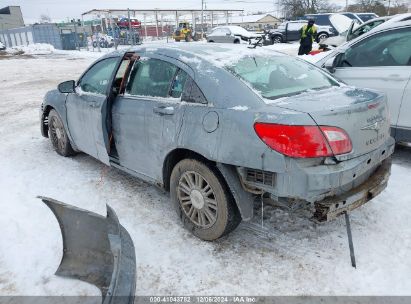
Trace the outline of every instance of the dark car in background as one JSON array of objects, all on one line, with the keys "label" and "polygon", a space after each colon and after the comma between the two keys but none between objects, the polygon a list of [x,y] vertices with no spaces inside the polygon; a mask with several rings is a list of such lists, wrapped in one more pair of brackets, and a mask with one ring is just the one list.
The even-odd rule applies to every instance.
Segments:
[{"label": "dark car in background", "polygon": [[361,24],[365,21],[362,21],[360,17],[356,14],[347,12],[343,13],[329,13],[311,14],[307,14],[300,18],[304,20],[314,19],[316,25],[319,26],[329,26],[333,28],[337,33],[337,34],[341,34],[341,31],[336,24],[332,20],[331,16],[336,15],[342,15],[354,21],[359,24]]},{"label": "dark car in background", "polygon": [[[278,28],[269,31],[269,37],[272,43],[282,43],[292,41],[296,41],[300,39],[300,29],[309,22],[306,20],[298,20],[296,21],[289,21],[285,22],[278,26]],[[317,32],[316,41],[318,42],[332,36],[335,36],[337,33],[332,26],[317,26]]]}]

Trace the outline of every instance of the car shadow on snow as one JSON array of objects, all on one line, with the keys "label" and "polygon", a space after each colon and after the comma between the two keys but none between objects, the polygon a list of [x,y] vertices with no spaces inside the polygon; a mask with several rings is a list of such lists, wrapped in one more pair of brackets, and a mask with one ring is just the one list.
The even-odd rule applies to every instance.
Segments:
[{"label": "car shadow on snow", "polygon": [[409,168],[411,168],[411,144],[407,143],[396,144],[394,155],[393,153],[393,163],[396,164]]}]

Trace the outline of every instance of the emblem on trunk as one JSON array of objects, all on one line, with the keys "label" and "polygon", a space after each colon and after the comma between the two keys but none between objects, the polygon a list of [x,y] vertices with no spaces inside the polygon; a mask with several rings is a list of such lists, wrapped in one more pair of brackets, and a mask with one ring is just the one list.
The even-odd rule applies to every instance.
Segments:
[{"label": "emblem on trunk", "polygon": [[381,119],[379,120],[374,122],[361,128],[361,130],[373,130],[378,132],[382,126],[384,121],[385,120]]}]

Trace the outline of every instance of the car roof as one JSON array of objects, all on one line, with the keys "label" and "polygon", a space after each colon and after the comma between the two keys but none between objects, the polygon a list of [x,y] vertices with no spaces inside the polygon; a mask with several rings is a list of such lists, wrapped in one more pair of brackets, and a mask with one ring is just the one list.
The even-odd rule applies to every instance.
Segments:
[{"label": "car roof", "polygon": [[391,19],[376,27],[372,29],[367,33],[366,34],[367,36],[376,32],[382,31],[390,29],[397,28],[405,26],[411,26],[411,13],[409,17],[405,16],[402,18],[401,16],[397,18],[391,18]]},{"label": "car roof", "polygon": [[361,26],[368,25],[366,24],[372,23],[376,21],[386,20],[385,21],[392,19],[392,16],[385,16],[383,17],[379,17],[371,19],[367,21],[360,25]]},{"label": "car roof", "polygon": [[[147,54],[151,53],[164,55],[181,61],[183,55],[185,60],[190,66],[190,63],[199,63],[198,60],[207,61],[212,63],[217,66],[222,66],[238,58],[245,56],[259,55],[262,56],[286,56],[285,54],[273,50],[260,47],[256,48],[249,48],[248,45],[240,44],[219,44],[195,42],[185,43],[180,43],[173,42],[169,43],[154,43],[133,47],[126,51],[134,51],[138,53],[145,53]],[[188,57],[192,60],[187,60]]]}]

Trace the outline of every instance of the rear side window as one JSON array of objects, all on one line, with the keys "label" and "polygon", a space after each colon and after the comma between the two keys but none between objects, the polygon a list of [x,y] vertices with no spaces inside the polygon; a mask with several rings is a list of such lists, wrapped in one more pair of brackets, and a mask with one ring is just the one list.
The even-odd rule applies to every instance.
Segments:
[{"label": "rear side window", "polygon": [[184,71],[180,69],[179,69],[174,79],[172,84],[170,93],[171,97],[176,98],[180,98],[184,89],[188,76],[188,74]]},{"label": "rear side window", "polygon": [[184,91],[183,92],[182,97],[182,101],[184,101],[192,103],[207,104],[207,101],[204,95],[201,90],[192,78],[188,76]]},{"label": "rear side window", "polygon": [[411,65],[411,32],[409,27],[407,28],[399,29],[380,33],[367,38],[361,41],[349,49],[343,54],[339,55],[337,65],[339,67],[359,67],[382,66],[404,66]]},{"label": "rear side window", "polygon": [[312,18],[313,19],[315,20],[315,24],[318,25],[324,26],[329,25],[331,25],[329,18],[329,15],[307,15],[308,19]]},{"label": "rear side window", "polygon": [[126,93],[136,96],[167,97],[169,96],[171,84],[177,72],[178,68],[173,64],[157,59],[142,59],[136,62],[131,73],[129,82],[127,86]]},{"label": "rear side window", "polygon": [[90,93],[101,94],[105,95],[107,91],[108,86],[112,77],[113,73],[119,59],[117,58],[109,58],[101,61],[92,66],[88,71],[84,74],[79,83],[82,91]]}]

